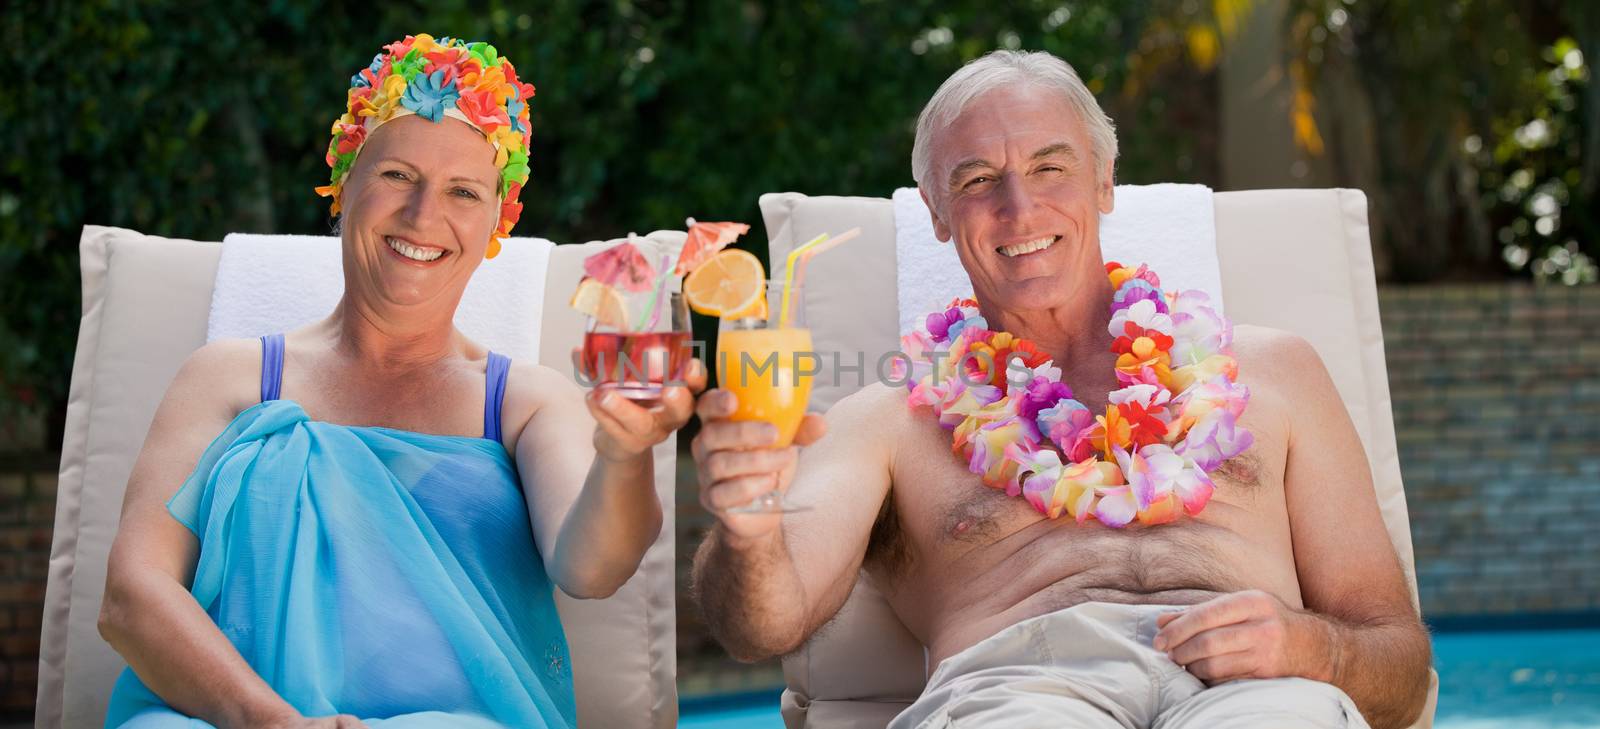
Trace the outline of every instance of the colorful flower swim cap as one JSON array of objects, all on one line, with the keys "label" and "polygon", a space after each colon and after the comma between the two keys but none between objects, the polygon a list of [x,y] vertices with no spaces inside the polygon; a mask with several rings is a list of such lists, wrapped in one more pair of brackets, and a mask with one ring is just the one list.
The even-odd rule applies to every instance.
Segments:
[{"label": "colorful flower swim cap", "polygon": [[533,85],[519,81],[512,63],[488,43],[445,38],[438,40],[424,33],[386,45],[367,67],[352,77],[345,113],[333,123],[326,161],[331,168],[330,185],[315,188],[318,195],[333,197],[330,214],[340,213],[339,193],[355,160],[369,135],[385,122],[413,113],[437,123],[450,116],[475,126],[496,150],[495,164],[499,169],[500,219],[485,255],[492,259],[521,215],[520,192],[529,175],[528,153],[531,136],[527,101],[536,93]]}]

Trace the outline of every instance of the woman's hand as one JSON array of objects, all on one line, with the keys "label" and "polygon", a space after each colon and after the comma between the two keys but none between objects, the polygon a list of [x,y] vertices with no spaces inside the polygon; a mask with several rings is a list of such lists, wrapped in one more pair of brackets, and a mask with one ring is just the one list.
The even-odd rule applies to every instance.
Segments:
[{"label": "woman's hand", "polygon": [[706,371],[699,359],[692,359],[685,368],[686,386],[670,386],[663,389],[661,403],[658,407],[645,408],[613,392],[593,389],[585,397],[586,405],[596,424],[593,443],[598,457],[611,462],[623,462],[639,457],[683,426],[693,414],[696,394],[705,388]]}]

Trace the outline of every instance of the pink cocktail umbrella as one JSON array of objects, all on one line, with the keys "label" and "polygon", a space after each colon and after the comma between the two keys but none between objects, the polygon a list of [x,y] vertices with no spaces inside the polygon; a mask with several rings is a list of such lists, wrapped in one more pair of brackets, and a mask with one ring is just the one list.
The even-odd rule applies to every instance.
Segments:
[{"label": "pink cocktail umbrella", "polygon": [[631,292],[649,291],[655,283],[656,271],[633,243],[631,235],[629,241],[587,258],[583,261],[586,275],[605,284]]},{"label": "pink cocktail umbrella", "polygon": [[719,251],[736,240],[741,235],[749,231],[749,224],[726,222],[703,223],[694,221],[691,217],[688,221],[687,237],[674,270],[675,275],[684,275],[703,264]]}]

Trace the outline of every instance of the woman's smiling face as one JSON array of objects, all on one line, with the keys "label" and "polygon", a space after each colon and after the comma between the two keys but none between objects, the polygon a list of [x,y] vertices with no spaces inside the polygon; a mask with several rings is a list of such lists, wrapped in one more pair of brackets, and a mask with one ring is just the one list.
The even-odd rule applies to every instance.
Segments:
[{"label": "woman's smiling face", "polygon": [[436,302],[453,309],[471,276],[482,260],[499,219],[498,178],[494,149],[477,129],[451,117],[437,123],[414,115],[391,120],[372,132],[351,170],[342,191],[342,231],[347,289],[377,304],[415,305]]}]

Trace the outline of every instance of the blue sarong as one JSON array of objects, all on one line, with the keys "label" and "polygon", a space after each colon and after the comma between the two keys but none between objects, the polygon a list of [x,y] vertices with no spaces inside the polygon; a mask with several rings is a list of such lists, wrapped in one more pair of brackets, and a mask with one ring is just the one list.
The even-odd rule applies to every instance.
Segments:
[{"label": "blue sarong", "polygon": [[[572,727],[576,722],[569,652],[553,599],[553,589],[534,541],[520,481],[505,447],[490,438],[430,435],[379,427],[346,426],[312,421],[294,401],[269,400],[242,412],[206,450],[194,472],[167,505],[170,513],[198,536],[201,545],[191,592],[248,663],[290,704],[306,716],[353,714],[375,727]],[[111,697],[106,727],[209,727],[168,708],[130,669],[121,674]]]}]

